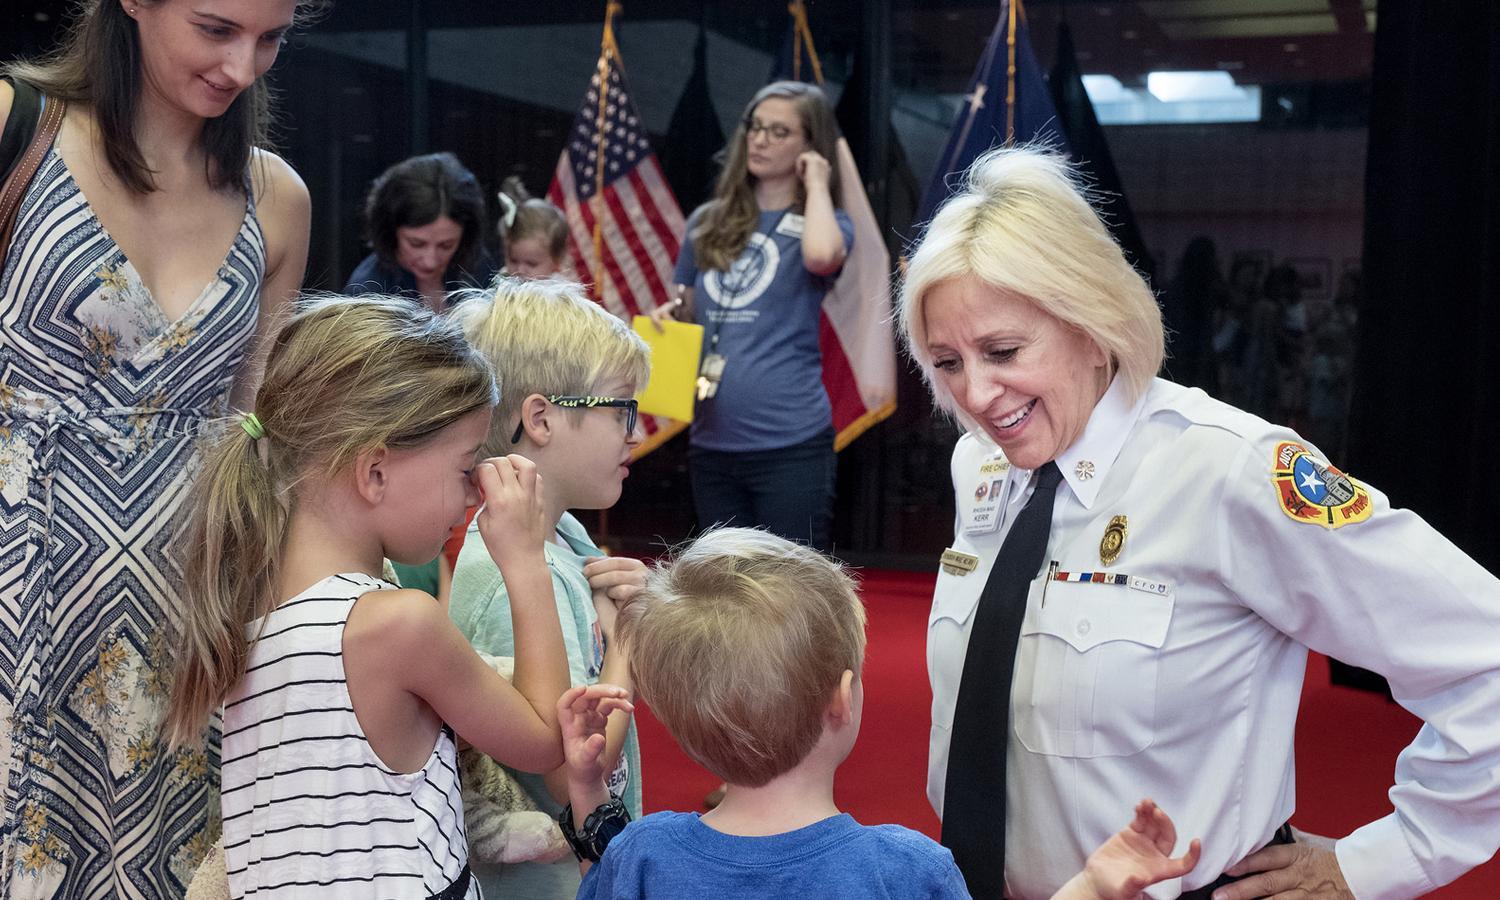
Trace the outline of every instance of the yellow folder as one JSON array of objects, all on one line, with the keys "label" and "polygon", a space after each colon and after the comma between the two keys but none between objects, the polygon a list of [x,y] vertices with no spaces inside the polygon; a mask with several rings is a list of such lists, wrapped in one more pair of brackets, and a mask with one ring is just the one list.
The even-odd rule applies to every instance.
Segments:
[{"label": "yellow folder", "polygon": [[644,339],[651,349],[651,375],[647,388],[637,396],[640,413],[692,422],[703,337],[703,329],[701,325],[671,321],[664,322],[665,331],[658,331],[648,316],[636,315],[632,322],[632,329]]}]

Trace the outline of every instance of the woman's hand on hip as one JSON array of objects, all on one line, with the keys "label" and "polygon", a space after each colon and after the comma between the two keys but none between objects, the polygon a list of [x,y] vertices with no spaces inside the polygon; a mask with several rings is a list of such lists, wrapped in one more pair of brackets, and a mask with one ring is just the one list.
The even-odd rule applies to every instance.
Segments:
[{"label": "woman's hand on hip", "polygon": [[1274,900],[1301,900],[1305,898],[1326,898],[1330,900],[1353,900],[1353,896],[1343,876],[1330,840],[1298,832],[1296,843],[1269,846],[1258,851],[1226,870],[1226,874],[1246,877],[1239,881],[1216,890],[1212,900],[1252,900],[1256,898],[1270,898]]}]

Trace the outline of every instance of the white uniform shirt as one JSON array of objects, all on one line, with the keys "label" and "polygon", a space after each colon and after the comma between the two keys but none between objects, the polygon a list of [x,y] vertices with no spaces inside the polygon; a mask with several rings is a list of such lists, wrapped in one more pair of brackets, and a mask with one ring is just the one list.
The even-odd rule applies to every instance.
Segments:
[{"label": "white uniform shirt", "polygon": [[[1057,459],[1067,486],[1057,492],[1047,554],[1061,572],[1109,572],[1135,577],[1132,584],[1063,582],[1042,575],[1032,582],[1016,660],[1011,708],[1007,777],[1006,868],[1012,898],[1047,898],[1083,866],[1088,854],[1128,821],[1134,802],[1149,795],[1176,820],[1181,853],[1191,837],[1203,838],[1203,859],[1192,874],[1148,889],[1152,898],[1169,898],[1212,881],[1227,867],[1266,844],[1294,810],[1293,735],[1308,647],[1384,674],[1397,701],[1428,723],[1397,761],[1393,812],[1336,843],[1337,858],[1355,897],[1397,900],[1429,892],[1490,858],[1500,844],[1500,582],[1410,511],[1392,509],[1381,492],[1324,470],[1315,450],[1292,433],[1191,390],[1157,379],[1133,405],[1118,379],[1095,409],[1082,437]],[[1006,532],[1031,490],[1031,472],[1009,467],[988,439],[970,433],[959,440],[951,463],[959,510],[953,549],[979,558],[969,574],[940,573],[929,621],[928,666],[934,694],[927,795],[941,817],[951,726],[974,609]],[[1101,539],[1115,516],[1126,516],[1126,537],[1116,562],[1101,565]],[[1332,507],[1305,501],[1327,496],[1328,486],[1354,492]],[[1326,524],[1295,520],[1294,512]]]}]

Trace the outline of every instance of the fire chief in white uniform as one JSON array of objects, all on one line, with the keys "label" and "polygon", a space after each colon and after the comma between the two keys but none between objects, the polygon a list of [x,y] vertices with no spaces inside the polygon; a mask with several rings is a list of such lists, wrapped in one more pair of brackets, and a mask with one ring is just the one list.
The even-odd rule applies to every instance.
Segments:
[{"label": "fire chief in white uniform", "polygon": [[[898,312],[902,333],[939,403],[967,426],[951,461],[958,513],[952,547],[945,553],[928,624],[928,662],[933,694],[928,794],[976,897],[999,896],[999,887],[976,888],[986,845],[1003,858],[1005,894],[1023,900],[1048,896],[1074,874],[1139,796],[1150,796],[1176,819],[1182,840],[1202,836],[1203,860],[1188,876],[1151,887],[1149,896],[1414,898],[1492,857],[1500,843],[1500,582],[1413,513],[1392,507],[1382,492],[1340,471],[1296,433],[1159,378],[1164,340],[1159,309],[1057,157],[1023,149],[992,152],[974,164],[965,188],[939,211],[912,257]],[[1282,827],[1294,813],[1293,735],[1308,647],[1385,675],[1398,702],[1426,723],[1396,764],[1392,813],[1330,843],[1302,835],[1290,844]],[[1044,498],[1035,528],[1039,550],[1020,567],[1010,638],[981,624],[993,564],[1034,491]],[[999,793],[976,802],[970,794],[998,771]]]}]

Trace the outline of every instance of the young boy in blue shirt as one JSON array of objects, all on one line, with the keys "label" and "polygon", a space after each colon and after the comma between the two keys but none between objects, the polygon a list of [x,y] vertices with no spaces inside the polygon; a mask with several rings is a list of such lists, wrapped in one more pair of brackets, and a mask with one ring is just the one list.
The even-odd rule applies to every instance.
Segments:
[{"label": "young boy in blue shirt", "polygon": [[[454,310],[473,346],[487,356],[496,373],[502,399],[494,412],[483,455],[520,453],[535,463],[554,536],[545,547],[573,686],[605,682],[631,688],[626,659],[612,639],[617,602],[628,600],[644,581],[645,567],[636,559],[604,556],[569,509],[606,509],[618,501],[632,452],[640,440],[634,398],[649,376],[649,348],[627,325],[588,298],[582,285],[561,280],[524,280],[501,277],[486,289],[470,292]],[[477,650],[495,657],[515,656],[507,589],[475,526],[470,526],[454,568],[449,615]],[[570,857],[559,863],[528,862],[499,866],[476,863],[473,870],[487,896],[572,899],[580,882],[578,868]],[[608,726],[604,755],[611,789],[623,797],[627,810],[638,816],[641,810],[639,746],[630,716],[620,711]],[[562,769],[545,777],[512,772],[533,801],[554,818],[567,796]]]},{"label": "young boy in blue shirt", "polygon": [[[604,783],[602,718],[573,691],[559,705],[571,803],[564,831],[584,858],[608,848],[584,876],[578,898],[663,898],[964,898],[970,895],[949,851],[919,833],[895,825],[863,826],[835,806],[833,794],[834,773],[853,747],[861,722],[865,614],[852,582],[837,564],[809,549],[758,530],[726,528],[704,534],[673,561],[651,571],[644,587],[620,613],[617,636],[629,648],[631,673],[641,695],[688,755],[727,782],[724,800],[708,814],[662,812],[626,826]],[[1087,867],[1056,895],[1057,900],[1134,899],[1146,885],[1191,871],[1200,853],[1196,839],[1180,859],[1167,858],[1177,840],[1170,819],[1149,801],[1141,802],[1134,821],[1090,857]]]}]

